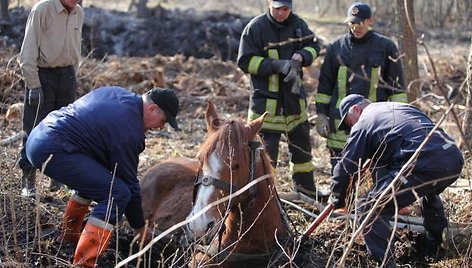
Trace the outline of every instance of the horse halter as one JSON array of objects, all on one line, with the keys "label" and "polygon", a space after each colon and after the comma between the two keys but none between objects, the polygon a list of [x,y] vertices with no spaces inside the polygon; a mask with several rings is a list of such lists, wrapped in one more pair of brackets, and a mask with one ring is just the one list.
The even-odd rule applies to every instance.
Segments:
[{"label": "horse halter", "polygon": [[[228,193],[232,193],[237,191],[241,188],[236,185],[225,181],[219,178],[214,177],[209,175],[201,176],[200,178],[200,169],[199,171],[196,180],[194,184],[193,193],[193,202],[195,202],[198,189],[200,185],[205,186],[213,186],[218,189],[219,189]],[[256,155],[257,148],[259,148],[261,144],[260,141],[252,140],[248,142],[250,157],[250,161],[249,165],[250,169],[250,179],[249,183],[256,179],[255,177]],[[255,185],[250,188],[250,195],[253,200],[255,198],[257,186]]]}]

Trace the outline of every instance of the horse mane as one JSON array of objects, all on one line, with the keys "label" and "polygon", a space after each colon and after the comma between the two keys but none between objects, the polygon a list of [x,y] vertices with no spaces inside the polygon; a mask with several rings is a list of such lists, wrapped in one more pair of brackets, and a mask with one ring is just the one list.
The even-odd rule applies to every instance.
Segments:
[{"label": "horse mane", "polygon": [[[229,155],[233,163],[236,162],[239,164],[238,172],[240,177],[248,177],[250,168],[249,163],[249,148],[248,143],[250,138],[245,130],[246,126],[244,120],[239,118],[237,119],[230,119],[222,122],[216,131],[210,133],[200,147],[198,154],[199,159],[206,165],[208,164],[210,154],[214,151],[219,154],[225,154]],[[263,159],[266,166],[265,168],[268,172],[273,173],[272,167],[270,164],[270,160],[265,149],[261,155],[265,159]],[[258,134],[255,139],[260,142],[262,147],[265,148],[262,140]],[[230,165],[229,158],[225,164]],[[226,152],[223,150],[231,150],[231,152]],[[219,148],[215,147],[219,144]]]}]

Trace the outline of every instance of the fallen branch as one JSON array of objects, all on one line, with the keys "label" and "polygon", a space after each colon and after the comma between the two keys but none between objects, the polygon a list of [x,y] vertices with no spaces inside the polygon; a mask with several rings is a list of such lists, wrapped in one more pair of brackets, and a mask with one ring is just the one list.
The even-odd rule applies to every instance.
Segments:
[{"label": "fallen branch", "polygon": [[0,141],[0,146],[4,146],[9,145],[17,141],[17,140],[21,140],[22,138],[26,136],[26,132],[24,131],[20,131],[14,135],[4,139]]}]

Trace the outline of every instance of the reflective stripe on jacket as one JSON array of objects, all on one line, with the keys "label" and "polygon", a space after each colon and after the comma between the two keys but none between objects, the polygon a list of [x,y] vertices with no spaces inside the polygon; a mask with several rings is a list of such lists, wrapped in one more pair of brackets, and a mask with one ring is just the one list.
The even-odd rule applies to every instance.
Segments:
[{"label": "reflective stripe on jacket", "polygon": [[327,140],[328,147],[339,150],[343,148],[349,133],[336,130],[340,120],[339,109],[339,104],[344,97],[350,94],[361,94],[373,102],[386,101],[407,102],[407,96],[403,88],[404,82],[404,76],[398,50],[394,42],[379,33],[371,31],[360,39],[356,39],[349,33],[338,39],[329,45],[321,69],[318,89],[315,102],[318,113],[326,114],[330,119],[330,133]]},{"label": "reflective stripe on jacket", "polygon": [[[308,119],[306,98],[307,94],[303,87],[300,88],[300,94],[295,94],[291,92],[293,81],[284,82],[285,75],[277,73],[272,66],[272,61],[278,59],[290,60],[294,53],[299,53],[303,59],[302,66],[309,66],[318,55],[320,49],[313,32],[309,29],[307,24],[292,12],[288,19],[282,23],[276,22],[267,12],[256,17],[249,22],[242,33],[237,61],[239,68],[250,75],[251,83],[251,93],[248,119],[253,120],[267,111],[268,115],[265,119],[262,128],[264,130],[279,132],[289,132]],[[298,41],[280,44],[291,39]]]}]

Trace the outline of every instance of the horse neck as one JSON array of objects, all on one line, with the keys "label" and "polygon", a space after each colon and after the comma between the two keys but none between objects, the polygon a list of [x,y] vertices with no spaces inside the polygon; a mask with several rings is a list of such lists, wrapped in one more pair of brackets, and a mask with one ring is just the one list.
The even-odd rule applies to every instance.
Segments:
[{"label": "horse neck", "polygon": [[272,166],[264,166],[264,162],[258,161],[256,175],[256,179],[267,174],[271,174],[272,176],[263,180],[257,184],[257,190],[254,198],[248,197],[240,209],[236,209],[230,212],[225,222],[226,231],[222,238],[222,245],[227,246],[235,245],[235,252],[266,252],[271,250],[275,243],[274,234],[277,232],[278,237],[286,235],[286,231],[283,223],[276,192],[273,175],[271,171]]}]

